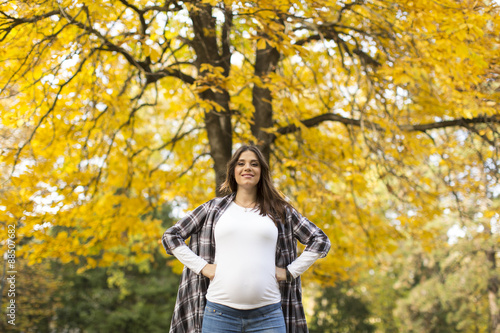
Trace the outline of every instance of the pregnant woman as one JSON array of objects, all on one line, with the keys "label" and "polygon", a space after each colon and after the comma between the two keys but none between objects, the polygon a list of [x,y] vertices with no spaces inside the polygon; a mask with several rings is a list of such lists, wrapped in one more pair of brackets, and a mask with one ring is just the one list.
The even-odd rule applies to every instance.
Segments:
[{"label": "pregnant woman", "polygon": [[[168,254],[172,254],[185,265],[180,284],[170,330],[171,333],[214,333],[245,332],[288,333],[308,332],[302,304],[300,276],[319,258],[326,256],[331,244],[322,230],[297,212],[280,194],[273,185],[269,167],[258,147],[245,145],[239,148],[228,163],[226,179],[221,188],[228,195],[220,198],[215,198],[196,208],[164,233],[162,242]],[[306,245],[304,253],[297,257],[297,240]],[[184,242],[191,236],[189,247]]]}]

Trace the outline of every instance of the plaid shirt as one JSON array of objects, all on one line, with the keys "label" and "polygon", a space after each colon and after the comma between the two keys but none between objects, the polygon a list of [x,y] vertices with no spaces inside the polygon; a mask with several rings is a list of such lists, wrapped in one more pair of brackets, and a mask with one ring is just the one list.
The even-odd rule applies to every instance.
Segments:
[{"label": "plaid shirt", "polygon": [[[234,199],[234,193],[225,197],[212,199],[192,211],[165,232],[162,238],[163,245],[168,254],[172,254],[171,250],[183,244],[187,238],[191,237],[189,247],[196,254],[210,263],[214,263],[215,255],[215,247],[214,230],[216,222]],[[320,253],[322,258],[326,256],[330,248],[330,241],[323,231],[292,208],[291,210],[287,210],[285,223],[278,223],[278,238],[276,250],[276,266],[285,268],[297,258],[297,239],[306,246],[305,250]],[[170,333],[200,333],[206,300],[205,296],[210,282],[208,278],[197,274],[185,267],[182,274],[170,329]],[[308,332],[302,301],[300,276],[290,282],[280,281],[281,302],[287,329],[287,333],[299,333]]]}]

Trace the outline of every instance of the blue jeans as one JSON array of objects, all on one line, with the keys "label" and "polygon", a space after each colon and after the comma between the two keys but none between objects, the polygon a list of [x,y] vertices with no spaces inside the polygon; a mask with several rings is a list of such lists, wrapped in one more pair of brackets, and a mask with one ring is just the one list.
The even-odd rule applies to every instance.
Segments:
[{"label": "blue jeans", "polygon": [[204,313],[202,328],[202,333],[234,333],[249,332],[272,333],[286,333],[285,321],[281,307],[281,303],[278,303],[250,310],[240,310],[207,301]]}]

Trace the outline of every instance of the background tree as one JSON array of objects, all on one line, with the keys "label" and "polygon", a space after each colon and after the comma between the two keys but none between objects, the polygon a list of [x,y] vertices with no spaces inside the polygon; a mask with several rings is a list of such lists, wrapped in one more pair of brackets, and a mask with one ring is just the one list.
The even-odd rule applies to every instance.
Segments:
[{"label": "background tree", "polygon": [[120,262],[151,260],[163,228],[154,215],[139,219],[166,201],[176,200],[188,209],[214,195],[234,145],[251,141],[260,145],[272,165],[276,183],[295,205],[323,228],[333,242],[333,254],[317,265],[309,276],[326,284],[374,266],[376,254],[396,248],[396,239],[409,238],[425,241],[436,236],[420,226],[448,210],[463,214],[462,198],[472,196],[484,203],[477,213],[492,216],[491,199],[497,188],[499,160],[498,55],[499,15],[497,2],[407,1],[248,1],[47,1],[9,1],[0,3],[1,116],[2,150],[0,163],[10,171],[3,178],[0,201],[3,222],[18,224],[18,237],[30,239],[30,245],[18,250],[36,263],[48,257],[60,258],[64,262],[83,262],[88,269]]},{"label": "background tree", "polygon": [[[1,309],[3,317],[0,323],[0,330],[4,332],[15,331],[21,332],[34,331],[43,333],[47,332],[51,332],[51,324],[56,312],[56,308],[60,306],[60,299],[56,296],[56,292],[61,280],[59,276],[50,270],[50,264],[46,262],[34,265],[28,265],[27,260],[23,260],[18,258],[16,262],[15,297],[9,296],[10,283],[6,280],[1,281],[6,284],[2,291],[2,298]],[[10,299],[14,299],[16,307],[14,325],[8,323],[12,318],[7,317],[7,307],[10,303]],[[2,267],[2,278],[9,277],[3,275],[4,271],[8,269],[8,267]]]},{"label": "background tree", "polygon": [[376,324],[377,332],[495,332],[495,317],[498,313],[495,302],[491,302],[492,282],[498,280],[500,269],[491,266],[489,249],[493,246],[489,227],[498,228],[498,218],[486,219],[480,215],[473,214],[474,218],[459,226],[457,216],[448,215],[436,221],[431,221],[426,228],[435,228],[439,226],[445,231],[450,229],[449,236],[443,231],[441,239],[436,238],[433,245],[425,246],[413,240],[401,242],[398,250],[390,255],[382,257],[378,267],[368,272],[358,281],[357,290],[361,289],[365,290],[361,295],[368,306],[371,316]]},{"label": "background tree", "polygon": [[[179,276],[172,271],[173,257],[168,258],[157,250],[153,262],[144,261],[139,264],[123,262],[106,267],[98,267],[80,272],[83,264],[67,263],[63,264],[54,260],[47,260],[40,264],[28,265],[26,261],[18,259],[16,286],[16,325],[12,326],[5,320],[0,321],[1,331],[48,332],[66,332],[70,331],[87,332],[139,332],[164,332],[169,330],[171,318],[176,298]],[[161,227],[168,228],[173,222],[170,205],[163,205],[154,214],[163,222]],[[2,312],[6,313],[8,286],[3,292]]]},{"label": "background tree", "polygon": [[334,287],[328,287],[320,290],[314,301],[314,307],[313,314],[308,327],[311,333],[337,333],[348,332],[370,333],[375,332],[375,326],[369,323],[370,316],[370,312],[365,300],[361,298],[352,285],[348,282],[344,282]]},{"label": "background tree", "polygon": [[147,268],[131,264],[112,267],[99,267],[77,274],[75,264],[59,265],[57,270],[63,281],[56,293],[60,301],[60,305],[56,309],[56,317],[52,317],[52,326],[61,332],[76,330],[83,332],[136,332],[140,331],[149,332],[164,332],[169,330],[171,318],[174,307],[179,277],[168,267],[164,256],[157,255],[153,264]]}]

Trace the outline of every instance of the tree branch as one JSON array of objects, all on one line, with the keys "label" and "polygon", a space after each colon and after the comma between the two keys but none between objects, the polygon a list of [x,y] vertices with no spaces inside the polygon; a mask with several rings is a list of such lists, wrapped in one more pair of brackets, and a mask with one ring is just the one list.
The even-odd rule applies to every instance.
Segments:
[{"label": "tree branch", "polygon": [[[293,30],[307,30],[316,32],[316,33],[298,40],[296,41],[295,45],[302,46],[312,41],[329,40],[333,40],[338,46],[340,54],[343,58],[342,49],[352,58],[354,53],[357,55],[365,66],[370,65],[374,67],[381,67],[380,63],[362,50],[361,46],[356,37],[348,33],[341,31],[337,31],[337,29],[346,29],[354,31],[359,34],[366,36],[370,36],[369,34],[359,29],[352,27],[330,23],[326,23],[318,25],[304,22],[304,25]],[[340,36],[341,35],[349,36],[356,44],[356,48],[350,49],[348,45]]]},{"label": "tree branch", "polygon": [[[361,126],[361,122],[360,120],[343,117],[339,115],[331,113],[327,113],[315,117],[300,121],[305,127],[309,128],[317,126],[324,122],[329,121],[339,122],[346,125]],[[282,135],[287,134],[293,133],[301,129],[294,124],[282,127],[277,130],[277,133]],[[369,122],[363,120],[363,124],[380,131],[384,130],[379,125]]]},{"label": "tree branch", "polygon": [[[403,131],[412,132],[425,132],[429,130],[452,127],[464,127],[470,130],[469,125],[483,124],[500,123],[500,117],[496,115],[494,116],[481,116],[473,118],[461,118],[437,122],[413,125],[398,125],[398,128]],[[317,126],[326,121],[332,121],[341,123],[347,125],[370,128],[379,131],[385,131],[385,129],[378,124],[368,121],[364,121],[340,116],[340,115],[332,113],[327,113],[321,115],[300,121],[305,127],[309,128]],[[299,131],[301,128],[294,124],[278,128],[277,133],[281,135],[293,133]]]},{"label": "tree branch", "polygon": [[92,56],[96,49],[92,49],[89,55],[82,60],[74,74],[66,81],[58,86],[59,88],[55,95],[55,97],[51,105],[35,126],[27,140],[19,146],[15,155],[14,160],[12,167],[10,176],[12,176],[20,160],[20,156],[24,148],[29,144],[30,144],[37,131],[48,116],[52,113],[56,106],[59,100],[59,96],[66,85],[68,85],[79,73],[82,69],[87,60]]},{"label": "tree branch", "polygon": [[152,83],[157,81],[166,76],[175,77],[180,79],[184,82],[188,84],[192,84],[196,81],[195,80],[192,76],[186,74],[179,70],[170,68],[166,68],[168,69],[163,69],[159,71],[155,72],[146,73],[147,82],[146,84]]},{"label": "tree branch", "polygon": [[419,131],[424,132],[428,130],[435,129],[450,127],[456,127],[460,126],[469,129],[468,125],[484,124],[493,123],[500,123],[500,117],[496,115],[489,117],[485,116],[481,116],[473,118],[460,118],[456,119],[437,122],[425,124],[413,125],[402,125],[398,127],[404,131]]},{"label": "tree branch", "polygon": [[4,40],[8,35],[16,26],[27,23],[33,23],[49,17],[55,15],[59,14],[60,11],[54,10],[44,14],[35,16],[31,18],[16,18],[8,15],[4,12],[0,11],[0,14],[4,16],[7,22],[0,24],[0,31],[4,33],[2,37],[0,38],[0,42]]},{"label": "tree branch", "polygon": [[185,170],[181,173],[179,174],[178,179],[179,179],[182,177],[192,169],[194,169],[193,168],[198,160],[203,157],[206,156],[210,156],[210,153],[206,152],[195,157],[192,162],[190,166]]},{"label": "tree branch", "polygon": [[76,18],[72,17],[61,8],[60,9],[61,15],[67,19],[72,24],[87,32],[96,35],[103,43],[104,47],[99,48],[99,50],[106,51],[116,52],[124,56],[127,62],[138,69],[146,75],[146,85],[153,83],[166,76],[176,77],[182,80],[186,83],[191,84],[195,81],[192,77],[178,70],[168,69],[161,70],[156,72],[152,72],[149,62],[136,60],[131,54],[121,47],[113,43],[98,31],[87,25],[76,20]]},{"label": "tree branch", "polygon": [[148,27],[148,25],[145,20],[144,15],[144,10],[141,10],[137,7],[129,3],[128,1],[124,0],[118,0],[127,7],[130,8],[138,14],[141,25],[141,31],[142,35],[145,35]]}]

